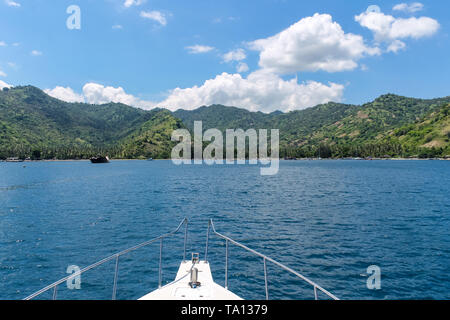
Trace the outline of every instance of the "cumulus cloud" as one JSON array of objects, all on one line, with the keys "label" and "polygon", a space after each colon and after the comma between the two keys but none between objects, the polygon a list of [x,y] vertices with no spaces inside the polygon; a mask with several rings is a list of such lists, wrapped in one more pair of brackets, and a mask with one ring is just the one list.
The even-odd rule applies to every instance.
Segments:
[{"label": "cumulus cloud", "polygon": [[367,55],[376,55],[380,54],[380,49],[367,47],[362,36],[349,33],[345,33],[339,24],[333,21],[331,16],[327,14],[316,14],[313,16],[302,19],[276,35],[271,37],[254,41],[249,43],[250,48],[260,52],[260,57],[259,64],[261,68],[266,69],[279,74],[287,74],[302,71],[320,71],[334,72],[352,70],[358,67],[358,60]]},{"label": "cumulus cloud", "polygon": [[126,93],[122,87],[117,87],[117,88],[110,86],[104,86],[100,84],[92,83],[86,83],[83,88],[83,94],[86,100],[86,102],[94,104],[103,104],[111,102],[122,103],[130,105],[133,105],[136,100],[134,96]]},{"label": "cumulus cloud", "polygon": [[3,77],[7,77],[7,74],[3,71],[0,69],[0,76]]},{"label": "cumulus cloud", "polygon": [[141,11],[140,16],[143,18],[152,20],[158,22],[160,25],[165,26],[167,25],[167,18],[165,14],[159,11]]},{"label": "cumulus cloud", "polygon": [[11,88],[12,86],[1,80],[0,81],[0,90],[3,90],[5,88]]},{"label": "cumulus cloud", "polygon": [[277,110],[288,111],[310,107],[321,103],[325,103],[331,101],[341,101],[343,93],[344,86],[336,83],[330,83],[327,85],[313,81],[298,84],[297,79],[285,80],[274,74],[263,70],[259,70],[250,74],[247,78],[243,78],[240,74],[233,74],[223,73],[210,80],[205,81],[203,85],[185,89],[177,88],[171,91],[167,99],[157,104],[158,107],[166,108],[171,110],[184,109],[194,109],[204,105],[221,104],[241,107],[253,111],[271,112]]},{"label": "cumulus cloud", "polygon": [[418,18],[414,17],[406,18],[397,18],[391,15],[387,15],[381,12],[367,10],[367,11],[355,17],[355,20],[362,26],[372,31],[374,35],[375,41],[387,43],[388,46],[387,51],[396,52],[406,47],[406,44],[402,41],[409,38],[414,39],[418,39],[434,35],[440,27],[440,24],[434,19],[427,17],[422,17]]},{"label": "cumulus cloud", "polygon": [[237,72],[241,73],[249,71],[249,68],[247,64],[242,62],[240,62],[239,64],[238,62],[237,68],[236,66]]},{"label": "cumulus cloud", "polygon": [[[190,88],[177,88],[170,91],[166,99],[160,103],[140,99],[128,93],[121,87],[106,86],[95,83],[87,83],[83,86],[81,95],[69,87],[58,86],[53,89],[44,90],[48,95],[67,102],[82,102],[94,104],[103,104],[111,102],[120,103],[144,109],[152,109],[156,107],[165,108],[170,110],[185,109],[191,110],[204,105],[219,104],[242,107],[252,111],[272,112],[278,110],[289,111],[302,109],[331,101],[341,102],[343,96],[344,86],[340,84],[332,83],[325,84],[313,81],[307,81],[303,83],[298,83],[297,79],[285,80],[275,74],[260,70],[249,74],[246,79],[239,74],[223,73],[210,80],[205,81],[203,85]],[[4,82],[0,83],[7,86]]]},{"label": "cumulus cloud", "polygon": [[197,54],[206,53],[211,51],[215,49],[214,47],[203,45],[195,45],[191,46],[188,46],[184,48],[187,49],[190,54]]},{"label": "cumulus cloud", "polygon": [[127,94],[122,87],[105,86],[97,83],[87,83],[83,86],[81,95],[77,93],[71,88],[58,86],[53,89],[48,89],[44,90],[48,95],[66,102],[82,102],[94,104],[103,104],[112,102],[117,103],[122,103],[131,106],[147,109],[152,109],[156,103],[149,101],[142,100],[130,94]]},{"label": "cumulus cloud", "polygon": [[205,81],[203,85],[185,89],[177,88],[170,91],[166,99],[160,103],[140,99],[128,93],[121,87],[106,86],[95,83],[88,83],[83,86],[81,94],[76,93],[72,88],[58,86],[53,89],[44,90],[47,94],[58,99],[69,102],[82,102],[94,104],[103,104],[111,102],[120,103],[144,109],[152,109],[156,107],[165,108],[170,110],[187,109],[191,110],[204,105],[219,104],[242,107],[252,111],[272,112],[278,110],[289,111],[302,109],[331,101],[341,102],[343,96],[344,86],[340,84],[332,83],[325,84],[313,81],[298,83],[297,79],[285,80],[274,74],[261,69],[249,74],[246,79],[239,74],[223,73],[210,80]]},{"label": "cumulus cloud", "polygon": [[5,0],[6,5],[10,6],[11,7],[20,7],[21,5],[21,4],[11,0]]},{"label": "cumulus cloud", "polygon": [[393,9],[395,11],[402,11],[412,13],[418,12],[423,10],[424,6],[423,4],[418,2],[413,2],[415,3],[406,4],[408,3],[401,3],[394,6]]},{"label": "cumulus cloud", "polygon": [[146,1],[144,0],[125,0],[124,5],[124,6],[128,8],[134,6],[138,6],[144,3]]},{"label": "cumulus cloud", "polygon": [[53,97],[63,101],[70,102],[85,102],[83,95],[75,93],[74,90],[69,87],[64,87],[58,86],[53,89],[45,89],[44,92]]},{"label": "cumulus cloud", "polygon": [[[227,52],[221,56],[224,62],[236,62],[237,73],[233,74],[225,72],[201,84],[188,88],[176,88],[167,92],[167,98],[158,103],[142,100],[126,93],[123,88],[108,87],[94,83],[88,83],[83,87],[82,96],[87,103],[97,103],[118,102],[146,109],[157,107],[173,110],[182,109],[194,109],[204,105],[219,104],[230,105],[245,108],[252,111],[272,112],[276,110],[289,111],[302,109],[331,101],[342,101],[344,85],[335,83],[322,83],[314,81],[299,82],[297,78],[288,80],[280,76],[284,74],[295,73],[299,71],[315,71],[322,70],[330,72],[356,69],[360,59],[367,55],[380,55],[380,49],[367,46],[361,36],[347,33],[328,15],[317,14],[312,17],[305,18],[275,36],[250,42],[249,47],[260,52],[260,69],[249,74],[245,77],[240,74],[249,71],[248,65],[242,61],[247,57],[245,50],[241,48]],[[192,54],[204,53],[215,50],[214,46],[194,45],[185,48]],[[81,99],[77,96],[73,97],[70,91],[65,93],[66,99]],[[57,95],[53,90],[49,93]]]},{"label": "cumulus cloud", "polygon": [[223,60],[224,62],[239,61],[246,59],[246,54],[244,49],[240,48],[229,52],[223,55]]},{"label": "cumulus cloud", "polygon": [[[416,39],[432,35],[439,29],[439,23],[435,20],[427,17],[403,19],[384,14],[379,11],[367,11],[354,18],[363,26],[374,32],[375,46],[367,45],[362,36],[345,32],[338,23],[334,22],[331,16],[326,14],[318,14],[302,19],[288,28],[273,36],[248,43],[248,48],[259,51],[259,70],[250,73],[246,76],[239,75],[249,70],[248,65],[242,61],[246,59],[245,49],[239,49],[228,52],[221,56],[224,62],[236,62],[237,73],[223,73],[198,85],[188,88],[176,88],[168,92],[166,98],[160,102],[145,101],[125,92],[122,87],[111,87],[93,83],[87,83],[79,95],[69,88],[58,87],[47,92],[66,101],[82,101],[98,104],[110,102],[118,102],[146,109],[157,107],[173,110],[182,109],[194,109],[204,105],[221,104],[241,107],[253,111],[271,112],[276,110],[289,111],[302,109],[330,101],[341,102],[345,86],[337,83],[322,83],[315,81],[300,82],[296,79],[286,79],[283,75],[306,71],[320,71],[333,72],[353,70],[359,67],[363,70],[369,69],[359,61],[368,56],[380,55],[382,51],[379,46],[386,44],[386,51],[395,52],[405,49],[405,39],[411,38]],[[210,52],[216,48],[203,45],[194,45],[185,48],[192,54]],[[151,15],[147,12],[141,12],[142,17],[157,20],[155,15]]]},{"label": "cumulus cloud", "polygon": [[8,46],[7,45],[4,41],[0,41],[0,47],[4,46]]}]

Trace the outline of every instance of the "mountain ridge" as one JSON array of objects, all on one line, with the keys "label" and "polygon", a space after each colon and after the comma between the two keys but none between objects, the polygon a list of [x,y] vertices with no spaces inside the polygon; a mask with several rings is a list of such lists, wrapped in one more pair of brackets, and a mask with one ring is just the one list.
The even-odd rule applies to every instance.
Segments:
[{"label": "mountain ridge", "polygon": [[289,157],[311,157],[319,154],[332,157],[359,156],[378,156],[382,153],[394,156],[411,156],[428,153],[440,156],[450,155],[449,144],[445,134],[439,137],[439,143],[429,144],[419,144],[420,138],[406,144],[400,139],[389,139],[389,133],[422,120],[433,115],[442,117],[440,110],[450,103],[450,97],[430,99],[421,99],[405,97],[390,93],[382,95],[373,101],[358,105],[331,102],[304,109],[284,113],[277,111],[270,113],[254,112],[237,107],[219,105],[203,106],[193,110],[179,110],[171,112],[166,109],[143,110],[119,103],[93,104],[65,102],[49,96],[39,88],[32,86],[19,86],[0,91],[0,158],[12,156],[29,156],[33,154],[43,158],[87,158],[98,153],[107,153],[116,158],[170,158],[170,148],[175,144],[170,139],[173,129],[186,128],[192,132],[194,120],[203,121],[203,129],[216,128],[222,131],[226,129],[280,129],[281,155]]}]

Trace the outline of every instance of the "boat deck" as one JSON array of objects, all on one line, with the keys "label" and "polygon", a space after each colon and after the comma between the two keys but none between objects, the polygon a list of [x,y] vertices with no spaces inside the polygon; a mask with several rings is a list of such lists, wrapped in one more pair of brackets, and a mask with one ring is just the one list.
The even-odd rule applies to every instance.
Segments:
[{"label": "boat deck", "polygon": [[[142,297],[138,300],[244,300],[230,291],[214,282],[209,263],[204,261],[201,261],[193,266],[193,261],[183,261],[180,266],[178,272],[174,281]],[[191,269],[194,267],[198,269],[198,280],[201,284],[196,288],[191,288],[190,281]]]}]

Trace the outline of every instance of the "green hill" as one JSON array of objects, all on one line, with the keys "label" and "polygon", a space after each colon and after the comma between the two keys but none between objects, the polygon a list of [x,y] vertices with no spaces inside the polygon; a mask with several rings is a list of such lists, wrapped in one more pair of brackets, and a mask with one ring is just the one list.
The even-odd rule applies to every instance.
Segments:
[{"label": "green hill", "polygon": [[414,152],[400,141],[396,140],[381,139],[389,132],[405,125],[414,123],[431,113],[439,109],[442,105],[450,102],[450,97],[427,100],[410,98],[389,94],[380,97],[374,101],[360,106],[335,103],[325,104],[303,110],[286,113],[279,113],[267,114],[251,112],[241,109],[216,105],[208,107],[204,107],[191,111],[180,110],[175,112],[175,116],[179,117],[188,128],[192,129],[194,120],[202,120],[204,129],[215,128],[222,130],[229,128],[240,128],[244,129],[253,128],[280,128],[280,142],[283,156],[294,157],[334,157],[403,156],[410,156]]},{"label": "green hill", "polygon": [[382,96],[374,101],[352,109],[349,114],[330,125],[326,125],[304,137],[303,144],[310,147],[322,145],[326,150],[325,153],[330,154],[334,157],[340,157],[397,156],[407,157],[414,155],[414,151],[399,140],[387,139],[381,139],[391,131],[402,126],[414,123],[438,110],[444,105],[450,102],[450,97],[445,98],[426,100],[403,97],[390,94]]},{"label": "green hill", "polygon": [[52,159],[88,158],[98,154],[107,154],[114,158],[169,158],[174,143],[170,141],[172,130],[179,128],[193,129],[194,120],[203,121],[203,129],[216,128],[223,131],[227,129],[280,129],[281,156],[294,157],[336,157],[423,156],[444,156],[449,154],[449,137],[448,108],[450,97],[426,100],[403,97],[391,94],[381,96],[374,101],[360,106],[335,103],[327,103],[303,110],[286,113],[278,112],[268,114],[219,105],[199,108],[191,111],[181,110],[172,113],[164,109],[147,111],[116,103],[97,105],[64,102],[49,96],[39,89],[31,86],[22,86],[0,91],[0,158],[15,156]]},{"label": "green hill", "polygon": [[272,118],[270,115],[259,112],[251,112],[247,110],[234,107],[230,107],[221,105],[213,105],[208,107],[204,106],[194,110],[178,110],[173,113],[175,117],[180,118],[190,131],[193,131],[194,121],[202,121],[204,129],[216,128],[222,131],[231,128],[240,128],[244,129],[261,127],[265,128],[272,123]]},{"label": "green hill", "polygon": [[[129,141],[136,139],[142,141],[146,139],[151,143],[156,143],[150,148],[143,149],[141,154],[134,152],[133,156],[151,156],[153,151],[156,158],[160,153],[167,154],[167,142],[159,142],[162,131],[166,130],[165,135],[170,137],[173,125],[175,129],[181,123],[164,110],[159,110],[146,111],[121,104],[112,103],[100,105],[95,105],[80,103],[67,103],[51,97],[39,89],[31,86],[26,86],[0,91],[0,157],[15,156],[25,157],[30,155],[34,152],[45,158],[87,158],[98,153],[107,153],[114,157],[118,157],[122,154],[126,154],[130,148]],[[153,127],[157,123],[160,129]]]},{"label": "green hill", "polygon": [[184,128],[181,120],[177,119],[168,110],[160,110],[153,113],[152,117],[133,132],[125,138],[118,142],[118,148],[115,153],[118,157],[127,159],[142,158],[148,158],[169,159],[171,155],[171,151],[175,144],[174,142],[171,142],[171,135],[174,129]]},{"label": "green hill", "polygon": [[390,131],[379,140],[401,144],[406,152],[419,157],[426,158],[440,156],[445,156],[450,157],[450,104],[447,104],[425,116],[421,119],[415,122]]}]

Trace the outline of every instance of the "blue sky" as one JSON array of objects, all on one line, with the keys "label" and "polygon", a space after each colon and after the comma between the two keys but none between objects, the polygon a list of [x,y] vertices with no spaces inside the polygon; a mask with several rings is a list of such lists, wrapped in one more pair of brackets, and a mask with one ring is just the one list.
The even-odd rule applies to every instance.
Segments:
[{"label": "blue sky", "polygon": [[[103,103],[109,100],[146,108],[161,107],[190,109],[214,103],[226,104],[265,112],[300,109],[331,100],[349,103],[361,104],[387,92],[414,97],[429,98],[450,95],[449,22],[450,2],[442,0],[413,2],[393,1],[367,2],[363,1],[233,0],[222,1],[210,0],[183,1],[143,0],[0,0],[0,86],[30,84],[46,90],[50,94],[63,100]],[[81,13],[81,29],[69,30],[65,24],[69,16],[65,10],[71,5],[79,6]]]}]

